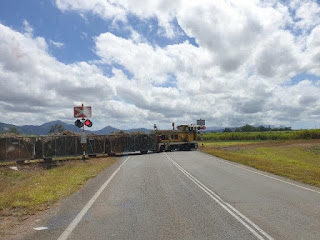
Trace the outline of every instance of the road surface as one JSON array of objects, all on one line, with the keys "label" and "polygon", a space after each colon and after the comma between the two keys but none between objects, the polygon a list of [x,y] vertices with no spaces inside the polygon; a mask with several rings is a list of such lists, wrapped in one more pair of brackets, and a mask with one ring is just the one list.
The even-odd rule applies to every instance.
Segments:
[{"label": "road surface", "polygon": [[113,166],[94,179],[90,180],[82,189],[58,206],[54,214],[41,221],[36,223],[37,227],[42,227],[46,230],[39,231],[33,230],[26,239],[84,240],[109,239],[256,239],[320,239],[320,189],[299,183],[210,156],[197,151],[189,152],[174,152],[127,156],[123,157]]}]

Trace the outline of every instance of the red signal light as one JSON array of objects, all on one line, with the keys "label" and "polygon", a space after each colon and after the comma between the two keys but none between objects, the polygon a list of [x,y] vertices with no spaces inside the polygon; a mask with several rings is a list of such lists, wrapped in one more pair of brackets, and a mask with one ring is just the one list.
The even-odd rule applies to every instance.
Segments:
[{"label": "red signal light", "polygon": [[85,119],[84,125],[88,126],[86,127],[91,127],[93,124],[88,118],[86,121]]}]

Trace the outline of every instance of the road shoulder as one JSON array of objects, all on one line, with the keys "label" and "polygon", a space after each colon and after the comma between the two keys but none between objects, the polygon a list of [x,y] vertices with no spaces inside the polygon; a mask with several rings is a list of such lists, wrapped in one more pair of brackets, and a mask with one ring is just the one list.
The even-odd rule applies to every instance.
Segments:
[{"label": "road shoulder", "polygon": [[[123,161],[123,158],[116,158],[116,162],[100,173],[95,177],[90,179],[77,191],[68,197],[60,200],[44,210],[35,212],[35,214],[29,217],[20,224],[18,224],[9,229],[5,238],[6,239],[14,240],[31,239],[38,239],[34,236],[40,231],[37,231],[33,228],[43,227],[47,227],[50,219],[54,219],[60,225],[68,225],[69,223],[83,207],[92,196],[103,183],[114,171]],[[60,230],[56,230],[53,232],[59,233]],[[62,231],[65,229],[61,229],[61,233]]]}]

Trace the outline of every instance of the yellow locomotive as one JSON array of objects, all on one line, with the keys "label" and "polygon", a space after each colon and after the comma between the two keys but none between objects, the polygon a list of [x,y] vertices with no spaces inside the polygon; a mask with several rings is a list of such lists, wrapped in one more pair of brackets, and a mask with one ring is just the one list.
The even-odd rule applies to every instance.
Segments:
[{"label": "yellow locomotive", "polygon": [[177,130],[158,130],[156,129],[150,133],[155,135],[157,140],[157,150],[160,151],[182,150],[188,150],[195,149],[199,146],[196,140],[198,127],[195,125],[181,125],[177,127]]}]

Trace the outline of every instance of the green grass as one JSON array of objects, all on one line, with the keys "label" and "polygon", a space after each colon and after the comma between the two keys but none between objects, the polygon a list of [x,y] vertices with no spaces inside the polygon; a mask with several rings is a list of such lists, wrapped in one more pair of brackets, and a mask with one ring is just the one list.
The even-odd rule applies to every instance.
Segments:
[{"label": "green grass", "polygon": [[206,141],[220,141],[243,140],[288,140],[311,139],[320,139],[320,130],[318,129],[316,130],[307,130],[287,131],[283,131],[261,132],[243,132],[211,133],[204,133],[203,136],[203,140]]},{"label": "green grass", "polygon": [[203,142],[205,141],[199,143],[201,144],[199,145],[203,144],[208,147],[208,146],[217,147],[224,147],[236,145],[245,145],[255,143],[258,141],[217,141]]},{"label": "green grass", "polygon": [[95,176],[115,162],[115,158],[99,158],[97,159],[91,159],[87,162],[75,161],[77,162],[69,162],[61,166],[48,170],[44,170],[37,168],[30,170],[26,170],[16,171],[5,168],[0,169],[0,212],[5,210],[20,209],[27,214],[29,214],[37,210],[40,210],[62,198],[66,197],[78,190],[87,180]]},{"label": "green grass", "polygon": [[300,140],[298,141],[262,141],[240,142],[204,142],[204,147],[201,147],[203,151],[218,157],[253,167],[261,170],[266,171],[282,176],[302,182],[314,185],[320,187],[320,140]]}]

